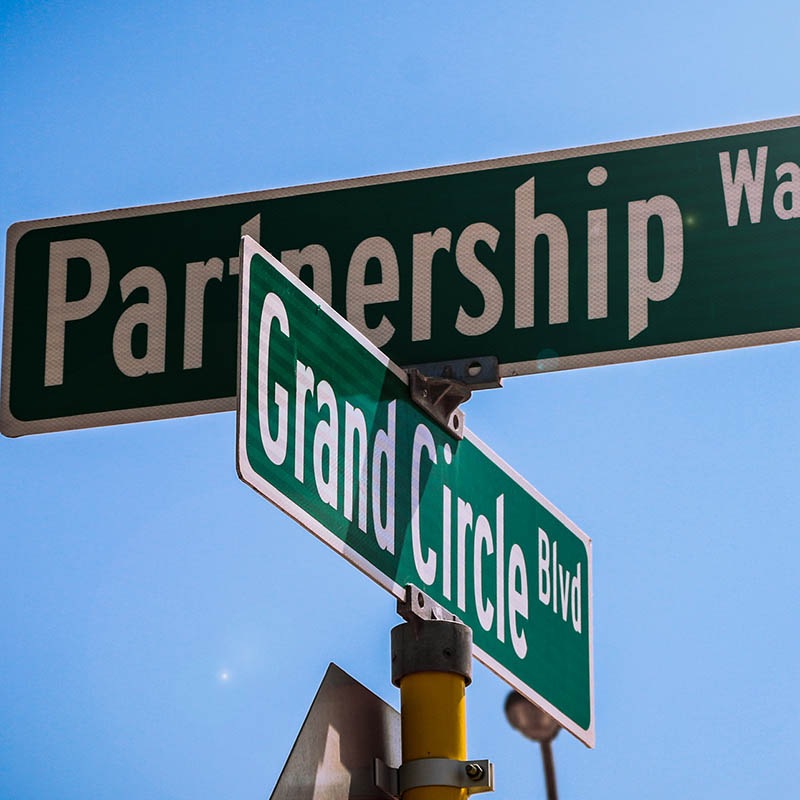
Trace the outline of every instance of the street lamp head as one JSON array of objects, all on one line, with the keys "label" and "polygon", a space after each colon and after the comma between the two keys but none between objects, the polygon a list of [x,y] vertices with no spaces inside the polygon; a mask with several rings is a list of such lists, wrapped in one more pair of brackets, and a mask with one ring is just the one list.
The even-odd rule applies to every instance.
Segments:
[{"label": "street lamp head", "polygon": [[525,737],[540,742],[548,742],[554,739],[561,727],[556,720],[515,691],[511,691],[507,697],[505,704],[505,714],[511,726],[521,732]]}]

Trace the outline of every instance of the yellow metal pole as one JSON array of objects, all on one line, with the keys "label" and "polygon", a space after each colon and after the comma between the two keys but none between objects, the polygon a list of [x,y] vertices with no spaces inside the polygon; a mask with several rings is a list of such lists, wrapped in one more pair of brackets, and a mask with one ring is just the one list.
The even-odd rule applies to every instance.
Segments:
[{"label": "yellow metal pole", "polygon": [[[466,739],[465,676],[450,672],[422,671],[408,674],[400,679],[401,703],[402,756],[403,763],[422,758],[446,758],[461,761],[466,760]],[[409,789],[403,793],[403,800],[467,800],[467,789],[444,786],[429,786]]]}]

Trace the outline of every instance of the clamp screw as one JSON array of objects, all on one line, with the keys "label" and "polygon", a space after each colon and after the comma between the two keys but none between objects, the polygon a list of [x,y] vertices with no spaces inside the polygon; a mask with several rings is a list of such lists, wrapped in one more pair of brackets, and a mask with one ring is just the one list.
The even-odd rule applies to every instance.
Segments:
[{"label": "clamp screw", "polygon": [[478,781],[482,779],[484,775],[484,770],[482,766],[476,763],[470,763],[465,766],[465,771],[468,777],[473,781]]}]

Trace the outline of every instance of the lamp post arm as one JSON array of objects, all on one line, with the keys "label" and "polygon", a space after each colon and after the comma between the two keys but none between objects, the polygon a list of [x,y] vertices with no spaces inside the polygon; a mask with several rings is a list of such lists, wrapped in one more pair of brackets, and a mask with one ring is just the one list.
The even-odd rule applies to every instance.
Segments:
[{"label": "lamp post arm", "polygon": [[548,800],[558,800],[554,762],[552,750],[551,740],[540,742],[541,748],[542,756]]}]

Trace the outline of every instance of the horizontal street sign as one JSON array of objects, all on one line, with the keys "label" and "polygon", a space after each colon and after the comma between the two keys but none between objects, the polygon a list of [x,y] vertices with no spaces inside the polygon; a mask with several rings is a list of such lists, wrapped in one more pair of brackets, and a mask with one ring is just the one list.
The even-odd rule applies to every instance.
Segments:
[{"label": "horizontal street sign", "polygon": [[316,185],[15,224],[8,232],[0,431],[12,435],[200,413],[234,408],[238,239],[251,234],[401,366],[495,355],[505,376],[800,339],[800,272],[795,265],[800,240],[800,116],[737,126]]},{"label": "horizontal street sign", "polygon": [[395,596],[404,597],[407,583],[418,586],[473,629],[476,657],[591,747],[594,743],[592,635],[592,562],[590,538],[468,430],[460,441],[437,426],[410,399],[406,374],[351,325],[250,238],[243,239],[237,462],[241,478]]}]

